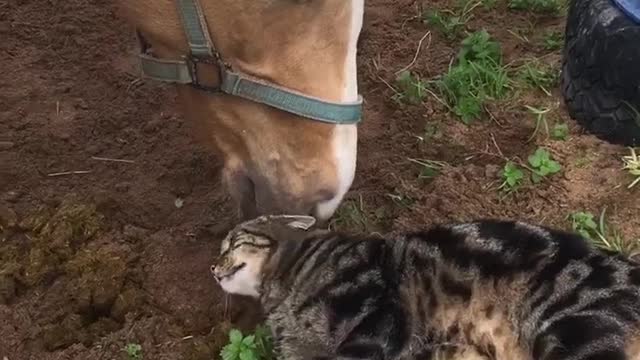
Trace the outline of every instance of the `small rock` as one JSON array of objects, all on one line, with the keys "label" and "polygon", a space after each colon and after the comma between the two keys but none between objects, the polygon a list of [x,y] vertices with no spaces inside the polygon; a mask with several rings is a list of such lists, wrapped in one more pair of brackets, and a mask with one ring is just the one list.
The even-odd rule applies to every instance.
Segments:
[{"label": "small rock", "polygon": [[0,150],[8,150],[14,147],[15,144],[13,142],[9,141],[0,141]]},{"label": "small rock", "polygon": [[16,287],[15,281],[12,276],[6,275],[0,275],[0,304],[7,304],[15,297],[16,293]]},{"label": "small rock", "polygon": [[83,99],[78,99],[76,105],[76,107],[83,110],[87,110],[89,107],[85,100]]},{"label": "small rock", "polygon": [[439,211],[446,211],[446,205],[442,198],[438,197],[433,201],[433,208],[434,208]]},{"label": "small rock", "polygon": [[44,199],[45,204],[49,207],[52,208],[56,208],[61,205],[62,201],[58,196],[57,198],[54,194],[54,196],[50,197]]},{"label": "small rock", "polygon": [[26,129],[30,124],[30,120],[31,119],[23,117],[26,115],[19,115],[23,118],[19,118],[12,122],[9,125],[11,129],[19,131]]},{"label": "small rock", "polygon": [[144,125],[143,130],[144,132],[149,133],[156,132],[160,127],[161,123],[159,120],[155,119],[148,122]]},{"label": "small rock", "polygon": [[113,306],[111,309],[111,316],[115,319],[120,322],[124,322],[126,314],[132,311],[138,310],[136,309],[141,306],[144,301],[143,293],[139,291],[132,289],[128,289],[124,291],[117,297]]},{"label": "small rock", "polygon": [[16,227],[18,223],[18,219],[16,213],[10,208],[6,204],[0,203],[0,226],[8,228],[12,228]]},{"label": "small rock", "polygon": [[5,201],[13,203],[17,201],[22,195],[22,193],[18,191],[9,191],[4,194],[3,198]]},{"label": "small rock", "polygon": [[42,332],[42,339],[45,349],[49,351],[52,351],[67,347],[79,341],[82,336],[83,322],[81,315],[77,314],[70,314],[61,321],[47,325]]},{"label": "small rock", "polygon": [[132,225],[128,224],[124,226],[123,230],[123,234],[129,239],[142,239],[147,235],[148,231],[149,230]]},{"label": "small rock", "polygon": [[489,179],[493,179],[498,177],[498,175],[500,168],[499,166],[493,164],[489,164],[485,166],[485,177]]},{"label": "small rock", "polygon": [[90,312],[92,308],[91,307],[91,301],[92,293],[90,288],[86,287],[78,287],[74,292],[74,299],[75,303],[78,307],[80,309],[85,312]]},{"label": "small rock", "polygon": [[123,182],[115,185],[115,190],[119,192],[125,192],[129,190],[130,186],[130,184],[125,182]]},{"label": "small rock", "polygon": [[60,31],[61,31],[66,34],[73,34],[78,32],[79,30],[80,29],[76,26],[72,24],[63,24],[59,27]]},{"label": "small rock", "polygon": [[466,176],[461,172],[454,172],[454,178],[459,181],[463,183],[468,183],[468,180]]},{"label": "small rock", "polygon": [[93,143],[95,144],[88,145],[86,148],[86,153],[98,156],[103,150],[104,146],[97,144]]},{"label": "small rock", "polygon": [[62,132],[56,133],[55,132],[54,136],[61,140],[67,140],[71,138],[71,134],[69,132],[65,131],[60,131]]},{"label": "small rock", "polygon": [[92,298],[92,308],[97,312],[101,313],[110,312],[112,307],[116,300],[121,287],[123,283],[118,279],[108,279],[108,281],[104,281],[97,287],[93,289]]},{"label": "small rock", "polygon": [[116,199],[106,191],[103,191],[98,193],[94,196],[94,200],[96,205],[96,209],[103,214],[108,215],[112,214],[116,214],[120,209],[120,205]]},{"label": "small rock", "polygon": [[478,166],[471,164],[464,169],[464,176],[465,174],[467,178],[475,179],[473,178],[480,178],[482,175],[482,169]]},{"label": "small rock", "polygon": [[600,185],[606,185],[609,181],[610,177],[601,177],[596,180]]}]

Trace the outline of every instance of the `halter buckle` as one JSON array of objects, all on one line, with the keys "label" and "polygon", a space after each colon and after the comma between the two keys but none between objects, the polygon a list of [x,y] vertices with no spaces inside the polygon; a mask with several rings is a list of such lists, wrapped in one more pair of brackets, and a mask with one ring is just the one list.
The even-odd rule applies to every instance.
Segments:
[{"label": "halter buckle", "polygon": [[[214,57],[206,56],[207,57],[190,55],[183,57],[188,66],[192,81],[190,85],[198,89],[213,93],[217,93],[221,92],[221,88],[224,76],[224,64],[218,59]],[[210,65],[216,69],[216,70],[209,73],[214,76],[208,76],[209,79],[203,80],[201,76],[203,70],[199,68],[205,65]],[[216,75],[218,79],[214,79]]]}]

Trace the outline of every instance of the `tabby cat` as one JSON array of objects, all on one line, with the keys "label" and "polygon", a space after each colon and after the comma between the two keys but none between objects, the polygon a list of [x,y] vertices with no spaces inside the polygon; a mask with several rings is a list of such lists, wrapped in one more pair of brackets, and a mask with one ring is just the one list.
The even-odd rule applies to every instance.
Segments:
[{"label": "tabby cat", "polygon": [[477,359],[520,360],[528,359],[607,360],[640,359],[640,266],[620,256],[594,249],[579,235],[515,221],[481,220],[470,223],[443,225],[393,238],[380,235],[358,236],[313,229],[314,218],[301,216],[272,216],[258,218],[239,225],[224,239],[219,260],[211,270],[225,292],[258,297],[267,316],[267,325],[272,329],[278,358],[283,360],[316,359]]}]

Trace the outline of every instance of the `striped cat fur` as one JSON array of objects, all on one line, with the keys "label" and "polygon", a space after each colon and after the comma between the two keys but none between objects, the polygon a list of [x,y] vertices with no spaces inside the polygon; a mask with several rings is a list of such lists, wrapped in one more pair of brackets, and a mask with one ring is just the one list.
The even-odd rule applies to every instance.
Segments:
[{"label": "striped cat fur", "polygon": [[587,241],[575,234],[515,221],[484,220],[468,223],[442,225],[392,238],[379,235],[357,236],[323,230],[313,230],[314,218],[300,216],[268,216],[240,224],[223,240],[220,257],[211,270],[225,292],[258,297],[267,315],[267,324],[273,331],[278,359],[432,359],[463,360],[479,359],[518,360],[640,360],[640,266],[620,256],[591,248]]}]

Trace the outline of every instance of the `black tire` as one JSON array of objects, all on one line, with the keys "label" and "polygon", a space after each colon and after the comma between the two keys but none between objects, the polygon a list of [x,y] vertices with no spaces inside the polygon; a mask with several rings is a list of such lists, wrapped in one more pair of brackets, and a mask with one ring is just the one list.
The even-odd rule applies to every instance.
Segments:
[{"label": "black tire", "polygon": [[572,0],[569,7],[565,32],[565,46],[563,55],[562,86],[563,96],[570,115],[574,119],[586,130],[601,139],[616,144],[628,146],[640,146],[640,87],[640,25],[635,23],[610,0]]}]

